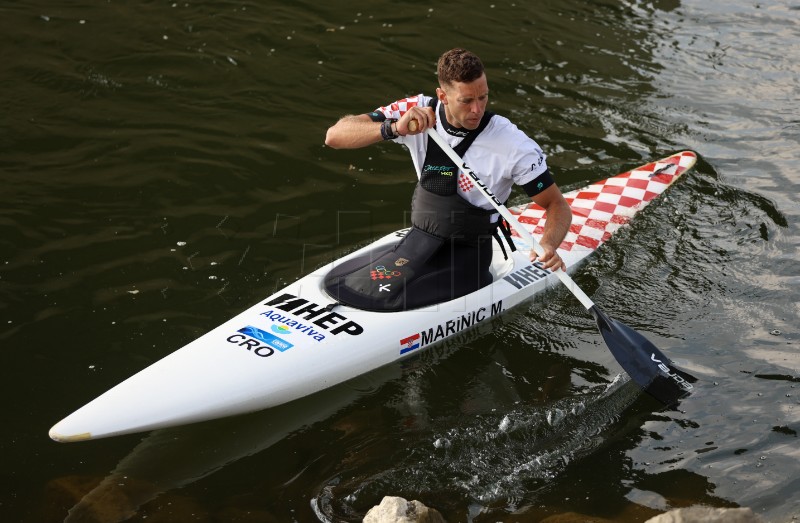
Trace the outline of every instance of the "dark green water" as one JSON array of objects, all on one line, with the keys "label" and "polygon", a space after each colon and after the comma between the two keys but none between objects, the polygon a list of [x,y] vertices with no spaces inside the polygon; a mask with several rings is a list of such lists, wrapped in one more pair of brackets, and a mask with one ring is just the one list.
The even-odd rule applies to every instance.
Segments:
[{"label": "dark green water", "polygon": [[[3,364],[4,436],[0,439],[1,521],[357,521],[387,493],[419,499],[454,521],[531,522],[571,511],[615,521],[642,521],[674,506],[750,506],[771,522],[800,517],[800,354],[800,245],[797,162],[800,139],[800,6],[783,2],[613,1],[400,3],[396,2],[70,2],[59,5],[35,0],[0,4],[0,342]],[[697,168],[589,262],[575,279],[606,310],[646,335],[702,381],[678,411],[664,411],[628,383],[601,392],[620,372],[586,312],[562,289],[506,315],[500,323],[333,389],[271,411],[198,425],[78,444],[56,444],[47,437],[49,426],[100,393],[318,266],[402,225],[414,182],[406,152],[388,143],[357,151],[333,151],[323,147],[324,130],[342,114],[365,112],[405,95],[434,91],[436,59],[441,51],[457,45],[475,50],[487,64],[493,111],[509,116],[543,145],[561,188],[572,189],[684,148],[701,155]]]}]

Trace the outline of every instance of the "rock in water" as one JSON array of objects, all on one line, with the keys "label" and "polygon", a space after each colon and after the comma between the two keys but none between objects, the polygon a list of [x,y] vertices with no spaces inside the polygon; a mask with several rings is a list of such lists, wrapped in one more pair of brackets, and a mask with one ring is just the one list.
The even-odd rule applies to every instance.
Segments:
[{"label": "rock in water", "polygon": [[429,508],[417,500],[408,501],[401,497],[385,496],[379,505],[370,509],[363,520],[363,523],[446,523],[444,519],[439,512],[434,509]]},{"label": "rock in water", "polygon": [[646,523],[762,523],[762,519],[753,513],[751,509],[747,508],[719,508],[697,507],[676,509],[671,511],[649,519]]}]

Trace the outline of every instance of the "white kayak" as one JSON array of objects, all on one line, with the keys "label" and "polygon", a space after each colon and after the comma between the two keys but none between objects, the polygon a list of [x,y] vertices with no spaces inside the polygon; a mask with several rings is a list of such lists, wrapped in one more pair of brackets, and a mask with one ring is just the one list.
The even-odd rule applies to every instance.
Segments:
[{"label": "white kayak", "polygon": [[[492,266],[493,283],[459,299],[419,309],[395,312],[376,312],[361,310],[336,303],[323,289],[323,279],[335,266],[377,247],[398,242],[408,230],[400,230],[315,271],[265,299],[197,339],[117,385],[53,426],[49,433],[51,438],[65,443],[162,428],[260,410],[280,405],[332,386],[408,356],[484,322],[558,283],[558,276],[529,261],[529,247],[513,233],[518,250],[505,257],[496,243]],[[684,151],[564,195],[574,212],[571,230],[558,250],[571,272],[647,204],[663,192],[697,161],[694,152]],[[546,219],[544,210],[533,204],[509,209],[526,230],[539,239]],[[376,268],[376,284],[387,283],[402,267]]]}]

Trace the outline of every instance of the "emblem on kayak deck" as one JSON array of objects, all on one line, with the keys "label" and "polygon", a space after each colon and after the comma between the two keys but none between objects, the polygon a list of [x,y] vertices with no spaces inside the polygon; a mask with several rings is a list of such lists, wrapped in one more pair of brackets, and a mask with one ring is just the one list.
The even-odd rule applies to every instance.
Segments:
[{"label": "emblem on kayak deck", "polygon": [[391,287],[391,283],[387,283],[389,284],[379,284],[379,292],[391,292],[390,285]]},{"label": "emblem on kayak deck", "polygon": [[402,266],[408,263],[409,261],[410,260],[401,257],[394,262],[395,266]]},{"label": "emblem on kayak deck", "polygon": [[402,272],[398,271],[387,270],[384,265],[380,265],[371,270],[370,276],[372,280],[385,279],[391,279],[392,277],[396,277],[401,276]]},{"label": "emblem on kayak deck", "polygon": [[[364,328],[356,322],[348,320],[345,316],[329,310],[328,306],[322,306],[291,294],[285,293],[263,304],[275,308],[261,314],[274,322],[280,322],[291,328],[305,333],[318,341],[324,340],[326,335],[315,329],[319,328],[329,331],[333,336],[344,332],[350,335],[359,335],[364,332]],[[290,314],[284,315],[277,311],[283,311]],[[303,318],[308,321],[297,320],[297,318]]]},{"label": "emblem on kayak deck", "polygon": [[291,330],[287,327],[283,325],[276,325],[272,324],[271,329],[274,333],[284,335],[291,334]]},{"label": "emblem on kayak deck", "polygon": [[404,354],[420,348],[428,346],[439,341],[458,334],[484,321],[494,317],[502,313],[504,309],[502,300],[498,300],[489,307],[483,307],[467,312],[449,320],[400,340],[400,355]]},{"label": "emblem on kayak deck", "polygon": [[408,337],[400,340],[400,354],[404,354],[411,351],[418,349],[420,346],[420,334],[418,333]]},{"label": "emblem on kayak deck", "polygon": [[[238,332],[260,342],[265,345],[277,349],[282,352],[283,352],[293,347],[294,345],[282,339],[267,332],[252,326],[247,326],[238,330]],[[229,341],[233,342],[229,336]]]}]

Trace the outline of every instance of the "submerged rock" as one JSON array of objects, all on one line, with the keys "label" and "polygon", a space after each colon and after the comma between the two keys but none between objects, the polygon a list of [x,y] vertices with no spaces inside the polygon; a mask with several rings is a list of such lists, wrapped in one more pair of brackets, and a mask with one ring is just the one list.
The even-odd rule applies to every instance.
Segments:
[{"label": "submerged rock", "polygon": [[380,504],[370,509],[363,520],[363,523],[446,523],[444,519],[439,512],[434,509],[429,508],[417,500],[408,501],[401,497],[385,496]]},{"label": "submerged rock", "polygon": [[646,523],[761,523],[763,520],[755,514],[748,508],[719,508],[697,507],[676,509],[671,511],[649,519]]}]

